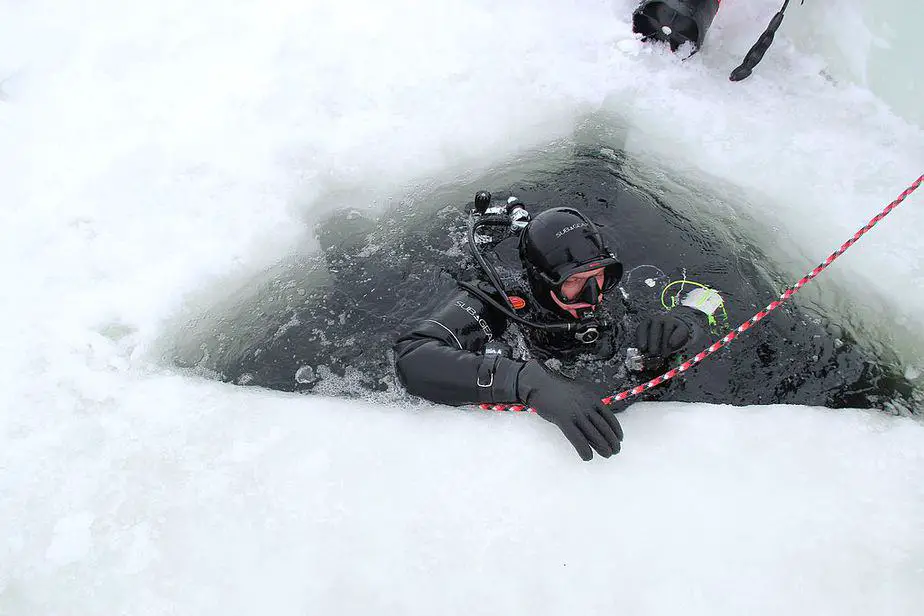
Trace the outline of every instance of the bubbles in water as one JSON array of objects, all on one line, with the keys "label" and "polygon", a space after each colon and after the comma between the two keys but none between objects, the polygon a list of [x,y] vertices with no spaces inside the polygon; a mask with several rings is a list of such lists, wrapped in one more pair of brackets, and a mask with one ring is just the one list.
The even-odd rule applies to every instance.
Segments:
[{"label": "bubbles in water", "polygon": [[311,366],[303,366],[296,371],[295,378],[296,382],[303,384],[308,384],[312,383],[315,379],[315,371]]}]

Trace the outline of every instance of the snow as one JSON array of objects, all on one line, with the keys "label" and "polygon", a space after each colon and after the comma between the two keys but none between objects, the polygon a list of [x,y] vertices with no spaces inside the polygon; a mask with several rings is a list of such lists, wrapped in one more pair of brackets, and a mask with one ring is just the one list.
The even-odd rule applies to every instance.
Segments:
[{"label": "snow", "polygon": [[[709,186],[795,270],[811,268],[924,170],[924,135],[915,118],[858,85],[834,84],[818,75],[826,59],[808,54],[790,15],[777,43],[751,79],[733,86],[725,78],[777,7],[776,2],[726,3],[710,32],[708,48],[688,61],[628,44],[631,1],[388,2],[99,2],[2,1],[0,11],[0,316],[0,614],[199,613],[499,613],[918,614],[924,606],[924,426],[877,412],[641,403],[624,412],[625,450],[615,459],[582,464],[554,428],[535,417],[420,406],[405,408],[262,391],[205,381],[165,366],[160,357],[167,325],[211,288],[231,287],[297,251],[310,249],[310,223],[328,207],[383,208],[406,192],[494,168],[574,132],[588,114],[604,108],[634,156],[656,162],[678,183]],[[855,313],[895,342],[907,370],[921,364],[921,196],[915,195],[832,269],[830,289],[846,291]],[[914,71],[911,58],[896,73]]]}]

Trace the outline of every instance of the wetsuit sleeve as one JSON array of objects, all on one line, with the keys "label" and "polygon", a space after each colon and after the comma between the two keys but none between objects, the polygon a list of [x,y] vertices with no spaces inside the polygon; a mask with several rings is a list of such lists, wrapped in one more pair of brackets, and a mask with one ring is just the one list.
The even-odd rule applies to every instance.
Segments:
[{"label": "wetsuit sleeve", "polygon": [[510,402],[517,401],[517,376],[524,363],[497,355],[487,355],[483,353],[486,344],[501,334],[506,326],[506,318],[497,311],[466,292],[460,290],[435,312],[419,322],[412,330],[400,337],[394,346],[397,376],[408,392],[434,402],[452,405]]}]

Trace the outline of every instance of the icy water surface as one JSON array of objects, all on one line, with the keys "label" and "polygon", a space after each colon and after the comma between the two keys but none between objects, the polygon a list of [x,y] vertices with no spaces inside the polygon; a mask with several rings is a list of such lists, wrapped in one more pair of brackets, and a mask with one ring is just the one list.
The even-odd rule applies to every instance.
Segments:
[{"label": "icy water surface", "polygon": [[[397,336],[444,301],[456,288],[454,280],[474,267],[465,239],[467,213],[475,188],[491,189],[497,199],[516,194],[534,213],[549,207],[570,206],[587,213],[599,226],[624,263],[626,273],[619,287],[626,308],[621,327],[629,333],[644,315],[662,311],[660,292],[671,281],[691,279],[722,291],[732,328],[772,301],[789,282],[733,221],[709,217],[670,203],[654,190],[635,187],[626,181],[638,165],[611,148],[561,145],[509,165],[493,176],[435,189],[400,202],[378,220],[356,210],[335,210],[315,227],[321,250],[313,256],[290,260],[240,292],[245,297],[211,309],[209,317],[183,333],[176,355],[179,365],[193,366],[211,376],[242,385],[360,397],[396,390],[389,349]],[[813,303],[788,305],[693,372],[646,395],[650,399],[742,404],[786,403],[861,408],[875,407],[908,414],[913,406],[913,387],[902,375],[896,358],[859,338],[850,325]],[[617,390],[638,383],[638,376],[626,373],[618,356],[608,361],[583,361],[557,366],[572,376],[608,384]],[[495,258],[511,272],[519,269],[515,238],[498,245]]]}]

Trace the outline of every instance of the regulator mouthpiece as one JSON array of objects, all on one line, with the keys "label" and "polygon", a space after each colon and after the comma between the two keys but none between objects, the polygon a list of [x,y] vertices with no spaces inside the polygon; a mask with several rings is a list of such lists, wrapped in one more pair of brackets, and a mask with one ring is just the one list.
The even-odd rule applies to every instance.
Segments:
[{"label": "regulator mouthpiece", "polygon": [[575,338],[580,342],[586,344],[591,344],[596,342],[600,337],[599,329],[595,326],[591,326],[575,332]]},{"label": "regulator mouthpiece", "polygon": [[576,340],[585,344],[592,344],[596,342],[601,338],[603,331],[610,327],[610,322],[604,318],[597,318],[590,313],[583,322],[578,323],[575,327],[574,334]]}]

